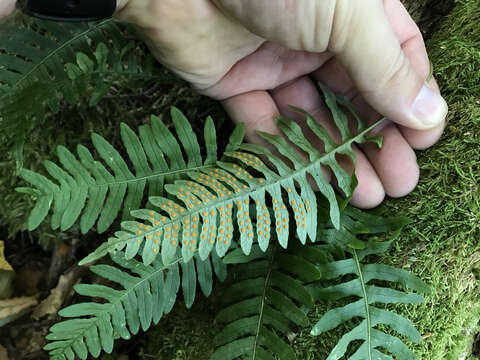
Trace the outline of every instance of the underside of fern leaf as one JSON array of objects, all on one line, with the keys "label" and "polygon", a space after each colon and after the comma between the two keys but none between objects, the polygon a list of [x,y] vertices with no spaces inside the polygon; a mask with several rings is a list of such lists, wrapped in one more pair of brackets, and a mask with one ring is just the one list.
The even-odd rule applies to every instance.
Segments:
[{"label": "underside of fern leaf", "polygon": [[60,24],[52,22],[35,20],[18,27],[12,27],[2,34],[2,41],[0,45],[0,130],[19,146],[23,144],[24,138],[35,122],[39,125],[48,113],[59,111],[63,100],[75,105],[80,99],[87,98],[91,105],[95,105],[109,90],[113,84],[131,87],[140,85],[144,86],[156,81],[171,82],[173,78],[157,68],[152,56],[135,50],[135,43],[126,39],[123,31],[112,18],[92,24]]},{"label": "underside of fern leaf", "polygon": [[[199,258],[184,264],[180,256],[173,262],[167,266],[157,260],[152,265],[146,266],[134,260],[126,260],[125,255],[120,252],[110,257],[117,266],[105,265],[90,266],[90,270],[97,275],[113,283],[112,286],[94,284],[90,285],[82,284],[74,286],[76,291],[80,295],[96,298],[96,302],[90,302],[75,304],[60,311],[59,316],[72,319],[58,323],[51,327],[50,333],[47,337],[51,342],[44,347],[49,351],[51,360],[72,360],[77,356],[81,359],[87,359],[89,353],[97,358],[102,351],[112,353],[115,338],[129,339],[141,329],[145,331],[152,325],[158,323],[164,314],[169,314],[175,303],[181,286],[186,306],[190,307],[194,300],[198,283],[205,296],[209,296],[212,290],[213,272],[222,282],[226,277],[226,265],[216,256],[201,262]],[[105,302],[97,302],[101,299]]]},{"label": "underside of fern leaf", "polygon": [[311,308],[313,304],[313,299],[304,284],[320,279],[321,274],[313,263],[324,260],[322,253],[313,251],[306,258],[293,251],[281,251],[277,246],[273,246],[265,254],[256,244],[250,256],[244,255],[241,249],[233,250],[225,259],[226,263],[240,264],[235,269],[236,281],[222,296],[222,301],[226,307],[217,315],[216,321],[225,324],[224,329],[214,338],[214,343],[217,348],[210,360],[222,360],[247,359],[252,360],[269,359],[292,360],[296,359],[295,352],[284,338],[295,327],[304,327],[308,325],[308,319],[302,307]]},{"label": "underside of fern leaf", "polygon": [[[391,266],[365,263],[369,255],[378,255],[387,251],[392,242],[362,242],[362,249],[352,245],[351,239],[368,229],[372,232],[381,232],[386,229],[394,230],[401,227],[406,221],[400,218],[394,219],[383,219],[362,213],[358,210],[350,208],[343,214],[342,231],[324,229],[319,235],[325,242],[351,254],[348,258],[322,264],[318,268],[322,273],[322,282],[309,285],[310,291],[315,300],[334,301],[354,297],[359,299],[342,307],[329,310],[312,329],[311,334],[317,336],[335,328],[350,319],[362,319],[361,323],[343,336],[330,354],[327,360],[341,360],[351,348],[351,343],[361,339],[361,344],[348,359],[353,360],[366,360],[393,359],[388,353],[400,360],[412,360],[417,358],[413,352],[396,336],[388,334],[377,328],[380,325],[387,326],[397,334],[417,343],[422,341],[421,336],[410,321],[392,311],[377,307],[376,304],[417,304],[424,301],[423,297],[415,293],[408,293],[378,285],[378,280],[392,285],[396,283],[416,292],[424,294],[429,293],[429,287],[414,275],[405,270],[397,269]],[[324,282],[351,275],[356,275],[356,279],[324,287]]]},{"label": "underside of fern leaf", "polygon": [[[117,217],[123,206],[123,219],[129,218],[130,212],[142,206],[146,198],[145,194],[147,186],[149,195],[162,195],[164,184],[186,176],[187,171],[212,168],[217,159],[216,133],[212,118],[208,118],[205,127],[205,141],[207,145],[207,156],[205,161],[202,160],[199,144],[190,124],[183,114],[176,108],[172,108],[172,118],[180,143],[158,117],[152,117],[151,123],[140,127],[138,136],[125,124],[121,124],[121,136],[130,164],[125,161],[117,150],[98,134],[92,134],[93,146],[103,161],[95,160],[90,150],[81,144],[77,149],[77,157],[64,147],[60,145],[57,150],[60,166],[50,161],[44,161],[46,170],[53,180],[26,169],[21,169],[20,176],[35,187],[33,191],[37,198],[36,206],[32,211],[28,221],[29,230],[33,230],[44,220],[48,213],[52,211],[51,224],[53,229],[59,228],[63,231],[79,222],[82,233],[87,233],[97,222],[97,230],[101,233],[108,229]],[[187,157],[185,161],[181,148],[185,150]]]},{"label": "underside of fern leaf", "polygon": [[[339,165],[335,156],[339,154],[348,156],[355,161],[352,144],[378,140],[367,136],[368,132],[379,123],[368,127],[353,113],[359,133],[355,134],[350,131],[348,118],[340,106],[346,100],[337,97],[330,91],[322,86],[329,107],[342,136],[341,144],[334,143],[323,127],[306,113],[306,124],[318,137],[312,142],[307,141],[298,123],[283,117],[276,120],[279,128],[286,137],[262,134],[263,138],[275,147],[280,155],[273,154],[261,146],[249,144],[240,145],[236,151],[226,151],[223,161],[218,161],[211,168],[188,172],[188,178],[165,186],[168,197],[152,196],[149,200],[156,208],[132,211],[133,216],[142,221],[129,221],[121,223],[123,229],[83,262],[92,261],[112,252],[125,249],[128,258],[133,258],[140,250],[145,264],[149,264],[161,253],[163,263],[169,263],[180,246],[185,261],[189,260],[198,248],[201,259],[206,259],[214,247],[219,256],[223,257],[231,245],[235,230],[239,235],[241,248],[247,256],[256,242],[263,251],[268,248],[270,241],[275,238],[283,248],[287,247],[290,232],[295,232],[303,244],[309,238],[314,242],[317,237],[317,209],[314,192],[308,180],[312,179],[330,204],[329,217],[336,229],[340,226],[340,207],[333,188],[323,176],[322,166],[330,168],[336,177],[340,188],[349,199],[356,185],[356,180]],[[309,160],[302,158],[299,154],[299,149],[309,154]],[[317,150],[315,143],[324,143],[325,151]],[[295,146],[287,143],[289,139]],[[269,160],[269,166],[263,159]]]}]

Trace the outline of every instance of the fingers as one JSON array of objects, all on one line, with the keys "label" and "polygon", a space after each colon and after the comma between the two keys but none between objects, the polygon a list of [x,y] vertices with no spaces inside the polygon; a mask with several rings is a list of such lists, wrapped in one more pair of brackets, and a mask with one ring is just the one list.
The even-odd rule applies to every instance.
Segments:
[{"label": "fingers", "polygon": [[145,41],[153,55],[164,65],[178,75],[192,84],[194,88],[201,90],[208,88],[219,81],[238,61],[254,52],[265,40],[253,34],[240,25],[227,19],[215,6],[210,0],[130,0],[120,2],[115,16],[121,20],[134,24],[141,38]]},{"label": "fingers", "polygon": [[[384,126],[374,132],[376,132],[383,137],[383,141],[382,148],[378,148],[377,144],[369,143],[359,145],[374,168],[377,174],[381,180],[386,193],[389,197],[397,198],[405,196],[414,190],[419,180],[420,172],[415,153],[398,128],[398,126],[391,122],[386,122]],[[353,104],[362,116],[370,123],[379,119],[381,117],[358,95],[351,100]]]},{"label": "fingers", "polygon": [[223,13],[240,23],[252,32],[269,40],[295,50],[303,50],[313,52],[322,52],[327,49],[329,37],[332,27],[336,0],[304,0],[300,1],[284,0],[212,0]]},{"label": "fingers", "polygon": [[257,129],[271,134],[281,134],[273,120],[279,115],[279,111],[275,103],[267,91],[253,91],[238,95],[222,101],[223,106],[233,121],[238,123],[243,122],[245,125],[246,137],[248,141],[259,144],[265,144],[265,141],[256,134]]},{"label": "fingers", "polygon": [[[249,142],[265,145],[275,152],[271,145],[256,134],[256,131],[263,131],[271,134],[282,135],[275,123],[274,120],[280,113],[278,107],[270,94],[265,91],[252,91],[252,92],[241,94],[223,101],[222,103],[224,107],[233,121],[245,123],[246,131],[246,137]],[[324,169],[324,177],[330,182],[330,173]],[[299,152],[302,156],[303,155],[300,150]]]},{"label": "fingers", "polygon": [[[300,120],[299,123],[303,127],[303,131],[307,138],[312,142],[317,138],[310,132],[301,115],[289,108],[289,105],[293,105],[303,109],[311,114],[327,131],[335,140],[339,141],[340,137],[337,130],[330,120],[329,114],[323,105],[323,102],[316,87],[308,77],[303,77],[271,92],[272,96],[281,114],[296,120]],[[374,169],[365,155],[355,146],[353,146],[357,161],[356,166],[356,174],[359,183],[350,202],[354,205],[363,208],[371,208],[377,206],[383,201],[385,194],[382,184]],[[339,157],[339,163],[349,174],[353,173],[354,168],[351,159],[347,157]]]},{"label": "fingers", "polygon": [[390,122],[381,132],[383,139],[382,149],[379,149],[376,144],[369,143],[362,145],[362,149],[367,156],[381,180],[385,190],[389,196],[395,198],[402,197],[412,192],[418,183],[420,172],[416,160],[416,156],[405,139],[394,124]]}]

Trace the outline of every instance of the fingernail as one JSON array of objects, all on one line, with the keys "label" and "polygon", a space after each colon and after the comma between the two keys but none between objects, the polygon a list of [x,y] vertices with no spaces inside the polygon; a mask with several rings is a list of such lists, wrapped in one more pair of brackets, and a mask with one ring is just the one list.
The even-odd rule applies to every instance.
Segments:
[{"label": "fingernail", "polygon": [[427,128],[432,128],[440,124],[445,118],[448,111],[448,107],[444,99],[425,84],[418,95],[413,104],[413,114],[418,122],[425,126]]}]

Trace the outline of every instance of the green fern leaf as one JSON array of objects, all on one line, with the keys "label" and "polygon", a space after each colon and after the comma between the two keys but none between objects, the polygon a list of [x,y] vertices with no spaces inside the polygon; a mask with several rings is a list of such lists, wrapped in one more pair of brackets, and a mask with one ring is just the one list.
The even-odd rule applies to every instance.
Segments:
[{"label": "green fern leaf", "polygon": [[321,284],[310,285],[311,293],[315,300],[323,300],[334,301],[351,297],[356,297],[360,299],[342,307],[329,310],[312,329],[311,334],[317,336],[330,330],[351,319],[362,318],[362,322],[352,330],[344,335],[330,354],[327,360],[337,360],[345,356],[350,343],[356,340],[363,340],[362,344],[349,359],[362,360],[387,359],[393,359],[379,350],[381,348],[386,350],[399,359],[416,359],[414,354],[398,337],[384,333],[375,328],[379,325],[386,325],[396,332],[414,342],[421,342],[422,338],[411,322],[394,312],[376,307],[375,304],[417,304],[424,301],[423,297],[415,293],[407,293],[370,283],[377,280],[393,283],[397,283],[419,293],[429,293],[429,287],[415,276],[407,271],[380,264],[366,264],[362,263],[368,255],[379,255],[387,250],[392,242],[362,242],[363,249],[357,249],[351,246],[354,238],[361,233],[377,233],[389,230],[399,230],[407,221],[401,218],[385,219],[363,213],[353,208],[347,208],[342,217],[342,230],[326,229],[319,233],[319,238],[333,248],[337,247],[352,254],[352,258],[325,263],[317,267],[323,274],[322,280],[331,280],[348,275],[356,275],[356,279],[323,288]]},{"label": "green fern leaf", "polygon": [[302,284],[319,280],[321,273],[310,261],[318,262],[324,258],[317,253],[310,253],[310,260],[299,256],[293,250],[281,251],[273,247],[265,253],[256,244],[252,250],[252,255],[246,256],[240,248],[231,252],[225,257],[224,262],[238,264],[235,273],[236,283],[229,288],[222,296],[222,301],[227,305],[217,316],[216,321],[225,324],[225,328],[215,337],[214,342],[217,348],[210,360],[227,360],[247,357],[252,360],[261,359],[296,359],[295,354],[291,346],[282,339],[294,326],[308,326],[308,319],[301,306],[312,308],[313,304],[313,298]]},{"label": "green fern leaf", "polygon": [[[222,282],[226,278],[226,265],[221,262],[219,258],[191,261],[187,264],[183,264],[180,256],[173,263],[166,265],[156,261],[148,267],[134,260],[126,260],[124,254],[120,252],[111,256],[117,267],[106,265],[91,266],[90,270],[97,275],[118,285],[115,289],[104,285],[92,285],[82,284],[74,286],[76,291],[80,295],[104,299],[104,303],[92,302],[75,304],[60,311],[60,316],[71,319],[53,325],[47,338],[51,342],[44,347],[49,351],[52,360],[74,359],[75,355],[82,359],[87,359],[88,353],[97,358],[102,351],[111,353],[116,338],[128,339],[141,330],[145,331],[153,324],[157,324],[163,315],[169,313],[175,303],[181,285],[186,306],[190,307],[194,301],[197,280],[205,297],[211,294],[214,271]],[[117,291],[119,285],[122,289]]]},{"label": "green fern leaf", "polygon": [[[17,151],[21,148],[25,137],[35,122],[41,123],[48,113],[60,111],[62,99],[74,105],[81,99],[88,96],[90,105],[95,105],[109,90],[113,84],[131,87],[145,86],[153,82],[173,82],[173,77],[153,66],[154,62],[153,57],[136,50],[133,42],[126,40],[123,31],[112,18],[92,24],[61,24],[45,21],[34,21],[19,27],[9,29],[2,37],[0,48],[0,130],[16,143]],[[110,44],[108,49],[105,44]]]},{"label": "green fern leaf", "polygon": [[[93,146],[103,162],[95,160],[92,154],[85,146],[79,145],[77,150],[78,158],[62,145],[57,150],[60,166],[47,160],[44,164],[46,170],[53,180],[25,169],[21,169],[20,176],[35,187],[39,194],[36,205],[29,218],[28,225],[29,230],[35,229],[52,210],[51,224],[53,229],[60,228],[63,232],[79,221],[81,231],[86,234],[97,222],[97,229],[100,233],[106,231],[117,217],[123,206],[123,218],[127,220],[131,211],[139,208],[145,200],[145,188],[152,195],[162,195],[164,184],[186,176],[188,171],[212,168],[217,159],[216,135],[213,121],[210,117],[205,124],[205,137],[208,144],[206,161],[202,162],[199,144],[189,122],[178,109],[172,107],[172,118],[180,143],[158,117],[152,117],[151,124],[140,126],[138,136],[125,124],[121,124],[121,137],[134,171],[115,148],[97,133],[92,135]],[[186,162],[182,153],[182,147],[188,156]]]},{"label": "green fern leaf", "polygon": [[[355,136],[348,128],[348,119],[342,113],[334,94],[322,86],[337,125],[342,127],[343,139],[341,144],[335,144],[328,136],[325,131],[310,115],[306,114],[306,121],[311,130],[320,136],[316,139],[325,143],[325,152],[319,151],[305,139],[297,123],[283,117],[277,118],[277,124],[286,137],[260,134],[276,148],[279,153],[293,162],[294,168],[290,167],[287,161],[258,145],[246,144],[238,146],[238,151],[226,151],[224,161],[220,161],[210,169],[201,168],[188,172],[189,180],[180,180],[164,187],[170,197],[149,197],[156,209],[131,211],[134,217],[148,222],[131,221],[122,223],[123,230],[106,244],[100,253],[90,256],[89,261],[94,260],[110,249],[115,251],[126,247],[126,254],[130,258],[138,254],[141,242],[145,244],[142,255],[145,264],[149,264],[159,253],[167,264],[180,246],[185,262],[189,260],[197,249],[201,259],[206,259],[214,247],[219,256],[223,257],[231,245],[234,229],[238,229],[240,245],[245,254],[249,254],[255,241],[264,252],[274,237],[283,248],[287,247],[290,230],[290,218],[297,225],[293,228],[301,242],[305,243],[308,237],[314,242],[317,237],[317,209],[314,192],[307,179],[311,176],[324,196],[328,199],[330,210],[327,216],[337,229],[340,225],[340,208],[333,188],[323,176],[322,165],[332,169],[344,193],[351,197],[357,182],[338,165],[335,154],[347,155],[354,160],[355,156],[351,146],[355,142],[378,141],[367,137],[367,133],[378,124],[367,127],[359,120],[358,125],[360,132]],[[295,147],[287,143],[286,138],[310,155],[310,162],[301,158]],[[264,156],[273,165],[269,167],[259,156]],[[197,152],[196,145],[191,151]]]}]

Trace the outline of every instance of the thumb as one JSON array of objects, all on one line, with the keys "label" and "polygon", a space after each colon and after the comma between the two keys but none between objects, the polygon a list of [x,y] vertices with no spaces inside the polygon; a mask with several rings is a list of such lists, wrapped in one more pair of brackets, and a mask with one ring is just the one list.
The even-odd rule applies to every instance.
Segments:
[{"label": "thumb", "polygon": [[[447,104],[441,96],[426,85],[425,80],[415,69],[403,50],[399,41],[385,12],[383,1],[372,0],[362,1],[337,1],[335,19],[329,43],[329,50],[333,52],[346,69],[357,88],[364,98],[376,111],[397,123],[413,129],[424,130],[436,127],[442,123],[448,111]],[[398,13],[393,16],[399,16],[406,15]],[[417,55],[424,55],[423,51]]]},{"label": "thumb", "polygon": [[359,91],[368,103],[378,112],[395,122],[410,128],[422,130],[433,128],[441,124],[447,114],[447,106],[443,98],[426,86],[425,81],[413,68],[403,51],[384,9],[382,0],[304,0],[300,1],[280,0],[213,0],[224,13],[242,24],[252,32],[269,40],[296,50],[304,50],[312,52],[321,52],[328,51],[334,53],[343,65]]}]

